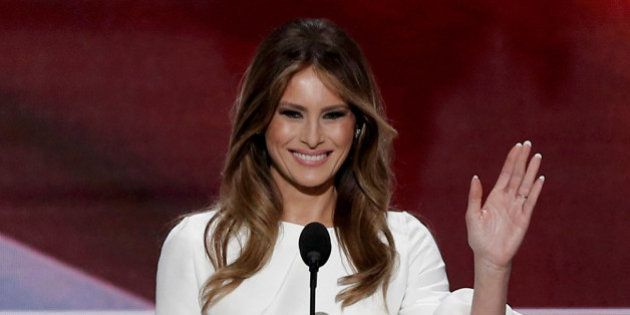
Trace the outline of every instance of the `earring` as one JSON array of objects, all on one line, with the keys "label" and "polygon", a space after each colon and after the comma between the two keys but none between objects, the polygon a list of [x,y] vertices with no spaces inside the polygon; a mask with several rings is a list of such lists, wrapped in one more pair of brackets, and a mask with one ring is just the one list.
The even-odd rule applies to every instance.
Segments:
[{"label": "earring", "polygon": [[361,128],[356,128],[355,133],[355,138],[359,138],[361,132]]}]

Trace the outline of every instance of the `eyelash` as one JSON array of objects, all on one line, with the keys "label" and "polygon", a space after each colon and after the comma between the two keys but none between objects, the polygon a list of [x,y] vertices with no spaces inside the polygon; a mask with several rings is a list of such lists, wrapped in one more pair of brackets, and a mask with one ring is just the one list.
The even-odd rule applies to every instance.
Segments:
[{"label": "eyelash", "polygon": [[[300,112],[291,110],[280,110],[280,114],[292,119],[295,119],[302,118],[302,114]],[[335,120],[343,117],[346,116],[346,112],[340,111],[332,111],[334,112],[329,112],[325,114],[324,113],[324,118],[327,119]]]},{"label": "eyelash", "polygon": [[346,112],[338,111],[334,111],[332,112],[326,113],[324,116],[324,118],[329,117],[329,118],[335,120],[333,119],[338,119],[344,117],[346,114]]},{"label": "eyelash", "polygon": [[301,118],[302,114],[297,111],[289,110],[280,110],[280,114],[286,116],[286,117],[294,119]]}]

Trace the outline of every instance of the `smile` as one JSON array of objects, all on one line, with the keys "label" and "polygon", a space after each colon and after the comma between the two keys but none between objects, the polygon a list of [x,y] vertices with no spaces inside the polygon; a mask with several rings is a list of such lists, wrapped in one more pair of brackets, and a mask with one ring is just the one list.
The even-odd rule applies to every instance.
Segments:
[{"label": "smile", "polygon": [[291,150],[292,155],[294,156],[299,163],[304,165],[311,166],[319,166],[325,162],[332,151],[324,152],[318,152],[315,154],[309,154],[295,151]]}]

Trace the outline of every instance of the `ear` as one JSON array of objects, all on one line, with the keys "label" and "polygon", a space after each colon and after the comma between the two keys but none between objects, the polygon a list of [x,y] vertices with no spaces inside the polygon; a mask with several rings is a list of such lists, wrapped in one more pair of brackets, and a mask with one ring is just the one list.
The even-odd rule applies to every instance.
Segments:
[{"label": "ear", "polygon": [[353,107],[351,107],[351,110],[355,118],[355,123],[356,129],[361,130],[362,130],[365,128],[366,118],[364,114],[359,110]]}]

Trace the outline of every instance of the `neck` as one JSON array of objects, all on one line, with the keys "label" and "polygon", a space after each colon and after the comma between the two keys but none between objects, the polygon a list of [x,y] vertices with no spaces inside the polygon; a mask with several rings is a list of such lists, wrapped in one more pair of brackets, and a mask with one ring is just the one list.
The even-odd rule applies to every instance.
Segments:
[{"label": "neck", "polygon": [[300,187],[288,181],[272,167],[271,172],[275,182],[279,189],[283,200],[283,208],[281,220],[284,221],[301,225],[305,225],[311,222],[316,221],[321,223],[328,227],[333,227],[333,217],[337,196],[335,188],[332,179],[328,182],[316,187]]}]

